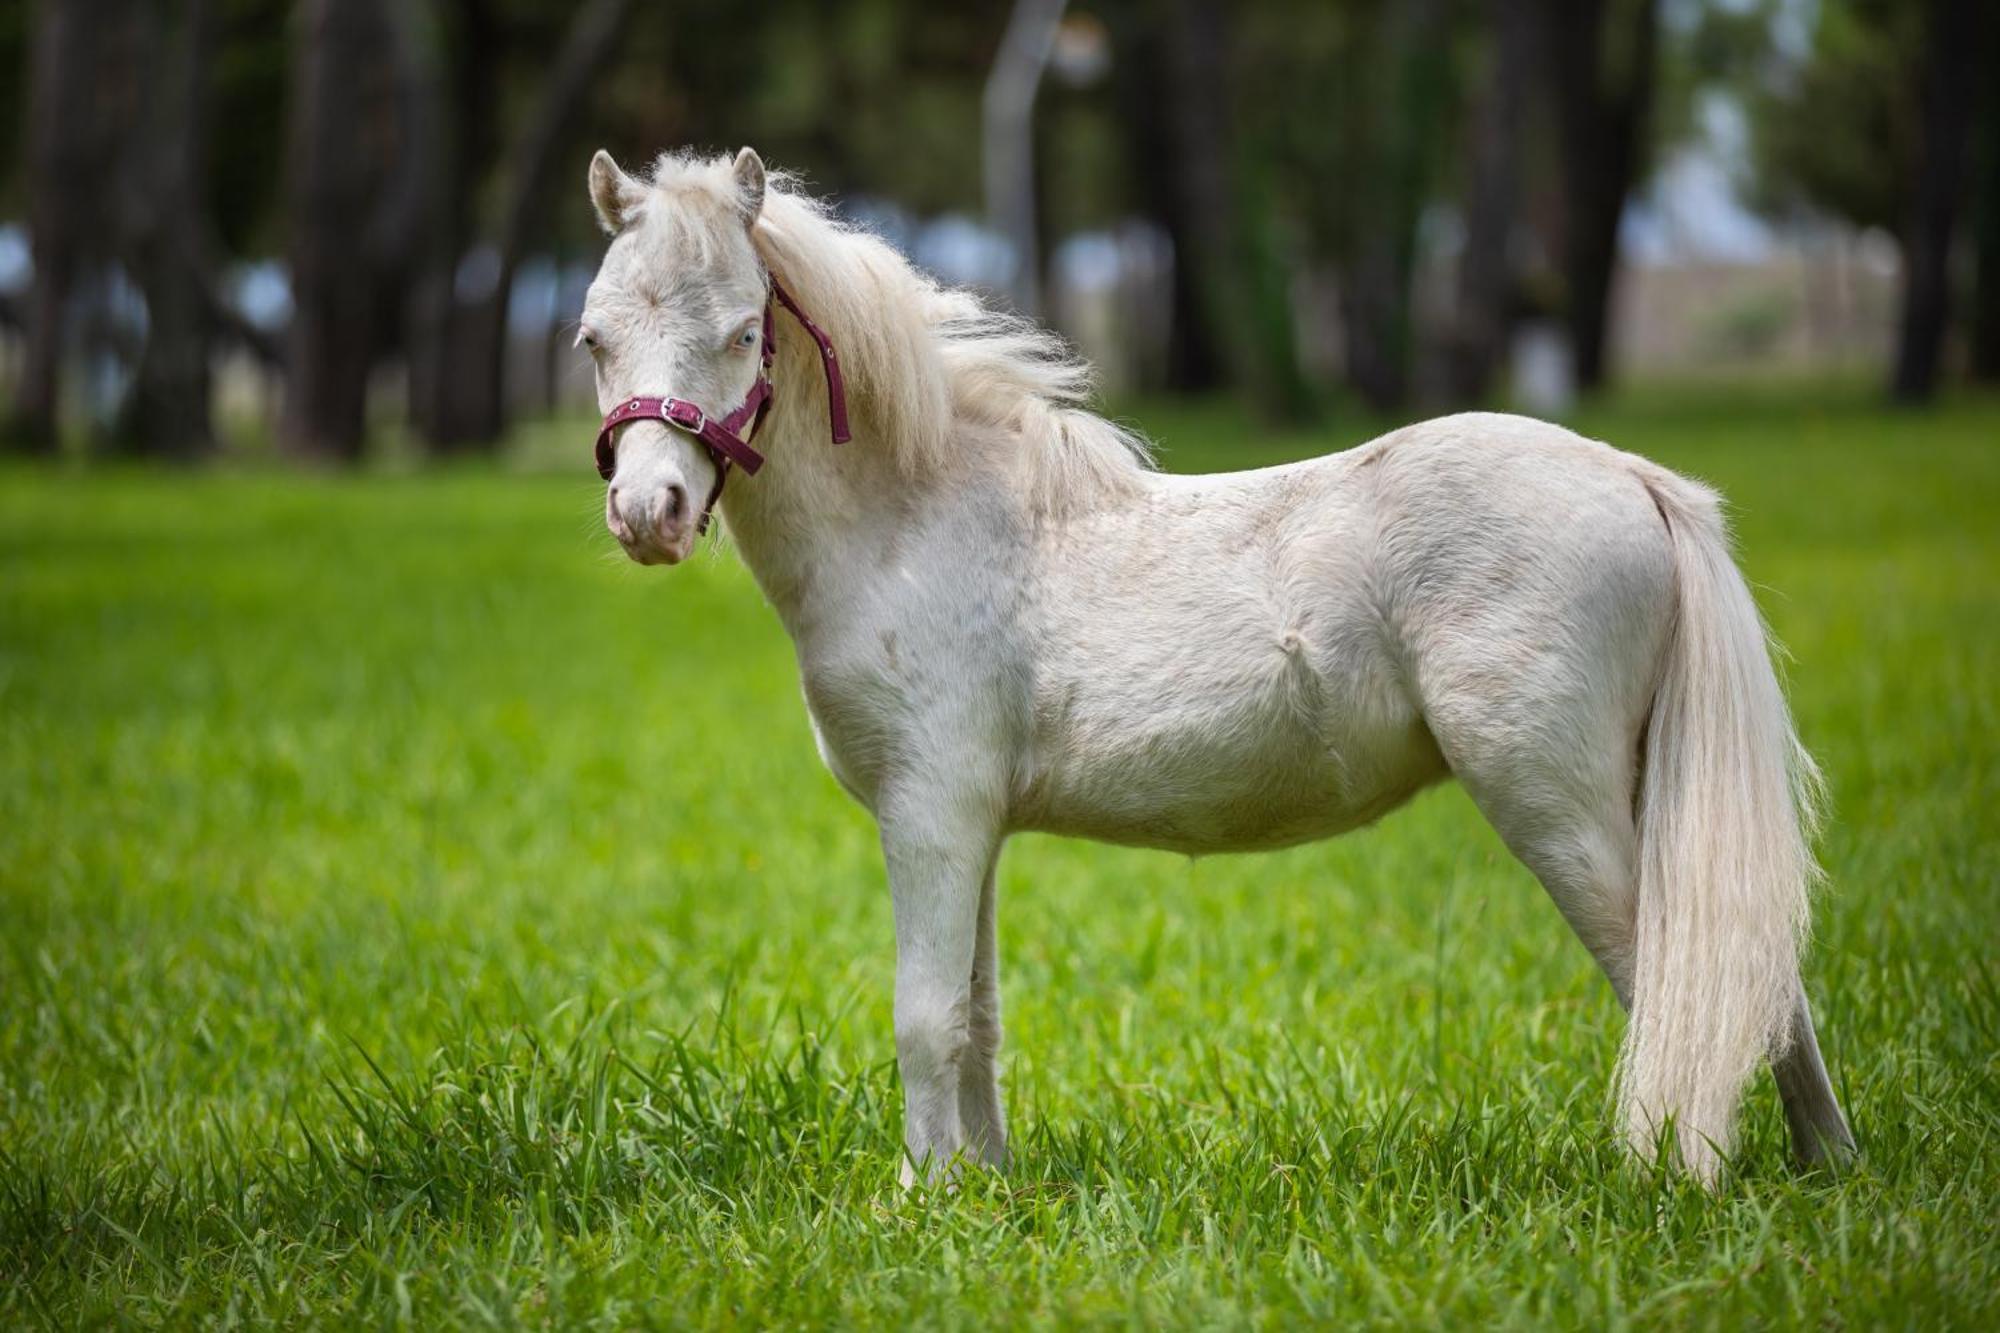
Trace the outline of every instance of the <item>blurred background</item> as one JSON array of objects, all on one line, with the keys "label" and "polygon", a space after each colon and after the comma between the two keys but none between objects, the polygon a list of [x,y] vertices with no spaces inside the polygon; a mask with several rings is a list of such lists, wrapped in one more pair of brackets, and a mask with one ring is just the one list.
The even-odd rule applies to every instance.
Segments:
[{"label": "blurred background", "polygon": [[589,373],[569,334],[601,247],[582,187],[588,153],[602,144],[635,170],[666,147],[753,145],[947,281],[977,285],[1059,327],[1099,364],[1111,395],[1226,394],[1275,424],[1502,403],[1553,416],[1610,384],[1712,377],[1868,377],[1899,402],[1924,403],[1952,382],[2000,380],[2000,87],[2000,19],[1986,0],[1023,0],[1014,2],[634,0],[41,0],[0,10],[0,64],[20,77],[0,106],[0,424],[8,451],[192,458],[267,450],[320,461],[496,450],[520,421],[591,412]]},{"label": "blurred background", "polygon": [[[617,1327],[2000,1327],[2000,522],[2000,0],[0,0],[0,498],[0,1326]],[[747,144],[936,273],[1053,322],[1102,368],[1108,400],[1185,472],[1265,465],[1351,446],[1385,426],[1476,403],[1535,411],[1716,485],[1729,498],[1742,564],[1790,658],[1793,710],[1834,791],[1810,985],[1828,1061],[1867,1152],[1859,1170],[1792,1177],[1770,1087],[1750,1099],[1740,1188],[1715,1198],[1619,1167],[1603,1115],[1622,1018],[1595,965],[1462,791],[1446,787],[1368,831],[1263,857],[1188,858],[1037,836],[1013,839],[1001,872],[1014,1171],[949,1200],[895,1194],[894,935],[876,828],[817,762],[791,644],[724,540],[666,575],[628,562],[603,525],[589,368],[573,329],[602,247],[584,185],[597,146],[642,172],[663,149]]]}]

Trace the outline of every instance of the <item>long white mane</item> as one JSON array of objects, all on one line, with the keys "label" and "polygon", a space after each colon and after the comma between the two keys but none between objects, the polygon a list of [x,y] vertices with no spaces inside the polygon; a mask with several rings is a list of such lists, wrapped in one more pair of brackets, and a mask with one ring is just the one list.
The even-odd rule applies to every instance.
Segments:
[{"label": "long white mane", "polygon": [[[1060,337],[1028,320],[994,309],[973,292],[941,285],[917,270],[881,238],[838,220],[789,173],[772,172],[752,238],[759,255],[836,343],[857,412],[874,438],[913,473],[930,474],[962,466],[976,450],[1009,449],[1026,469],[1032,503],[1043,511],[1063,511],[1129,488],[1151,463],[1150,447],[1140,436],[1086,409],[1095,389],[1093,371]],[[727,218],[735,196],[731,160],[669,153],[655,163],[651,185],[673,196],[708,195],[721,209],[702,212]]]}]

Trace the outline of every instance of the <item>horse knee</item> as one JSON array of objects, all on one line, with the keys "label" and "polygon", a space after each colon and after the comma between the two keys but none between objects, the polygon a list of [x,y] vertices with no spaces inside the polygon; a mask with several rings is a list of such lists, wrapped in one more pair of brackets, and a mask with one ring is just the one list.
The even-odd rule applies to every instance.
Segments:
[{"label": "horse knee", "polygon": [[1003,1031],[996,1015],[990,1022],[974,1021],[968,1032],[970,1051],[983,1060],[989,1061],[996,1056],[1002,1045]]},{"label": "horse knee", "polygon": [[975,997],[969,1008],[967,1030],[971,1050],[980,1057],[990,1058],[996,1054],[1002,1044],[1003,1030],[997,999],[983,1000]]},{"label": "horse knee", "polygon": [[895,1037],[899,1064],[906,1086],[954,1077],[974,1039],[964,1002],[933,997],[898,998],[895,1025]]}]

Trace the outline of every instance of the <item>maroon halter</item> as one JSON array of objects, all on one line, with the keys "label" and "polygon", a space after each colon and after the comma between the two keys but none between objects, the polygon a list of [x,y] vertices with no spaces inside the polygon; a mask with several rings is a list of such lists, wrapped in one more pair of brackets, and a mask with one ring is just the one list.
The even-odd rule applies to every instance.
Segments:
[{"label": "maroon halter", "polygon": [[[768,375],[775,355],[773,316],[769,297],[763,312],[761,368],[745,402],[721,419],[709,416],[695,402],[675,397],[636,396],[623,401],[604,416],[595,444],[595,460],[600,476],[608,481],[615,473],[614,437],[619,427],[634,420],[653,419],[689,433],[709,450],[717,468],[715,483],[697,521],[697,535],[705,532],[732,462],[753,476],[763,467],[764,457],[750,444],[768,411],[774,391]],[[830,436],[835,445],[850,441],[843,379],[832,342],[773,276],[770,282],[770,295],[792,315],[819,348],[827,383]]]}]

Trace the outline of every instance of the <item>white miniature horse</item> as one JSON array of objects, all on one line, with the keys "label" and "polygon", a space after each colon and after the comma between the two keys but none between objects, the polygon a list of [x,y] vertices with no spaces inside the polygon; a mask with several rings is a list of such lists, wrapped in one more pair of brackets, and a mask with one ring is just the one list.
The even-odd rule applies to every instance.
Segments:
[{"label": "white miniature horse", "polygon": [[[1743,1086],[1763,1060],[1773,1061],[1797,1153],[1810,1161],[1854,1146],[1821,1061],[1798,970],[1814,867],[1809,845],[1816,772],[1795,738],[1756,607],[1731,557],[1715,494],[1638,457],[1528,418],[1472,413],[1412,426],[1338,455],[1247,473],[1179,477],[1150,471],[1144,443],[1082,408],[1089,375],[1052,336],[924,278],[877,238],[844,227],[746,149],[733,160],[664,156],[644,182],[597,153],[589,192],[612,241],[582,313],[606,426],[607,522],[638,562],[674,564],[690,552],[725,475],[704,430],[730,412],[770,465],[719,494],[732,539],[793,640],[823,761],[880,824],[896,927],[895,1039],[906,1104],[906,1181],[969,1159],[999,1166],[1007,1150],[994,1058],[1001,1039],[994,865],[1011,831],[1039,830],[1196,854],[1287,846],[1365,825],[1449,774],[1458,779],[1592,952],[1630,1016],[1618,1079],[1626,1140],[1650,1154],[1671,1124],[1680,1162],[1706,1181],[1717,1176]],[[831,444],[815,327],[767,314],[776,284],[840,351],[855,441]],[[672,394],[686,418],[618,419]],[[759,355],[775,339],[766,414]]]}]

